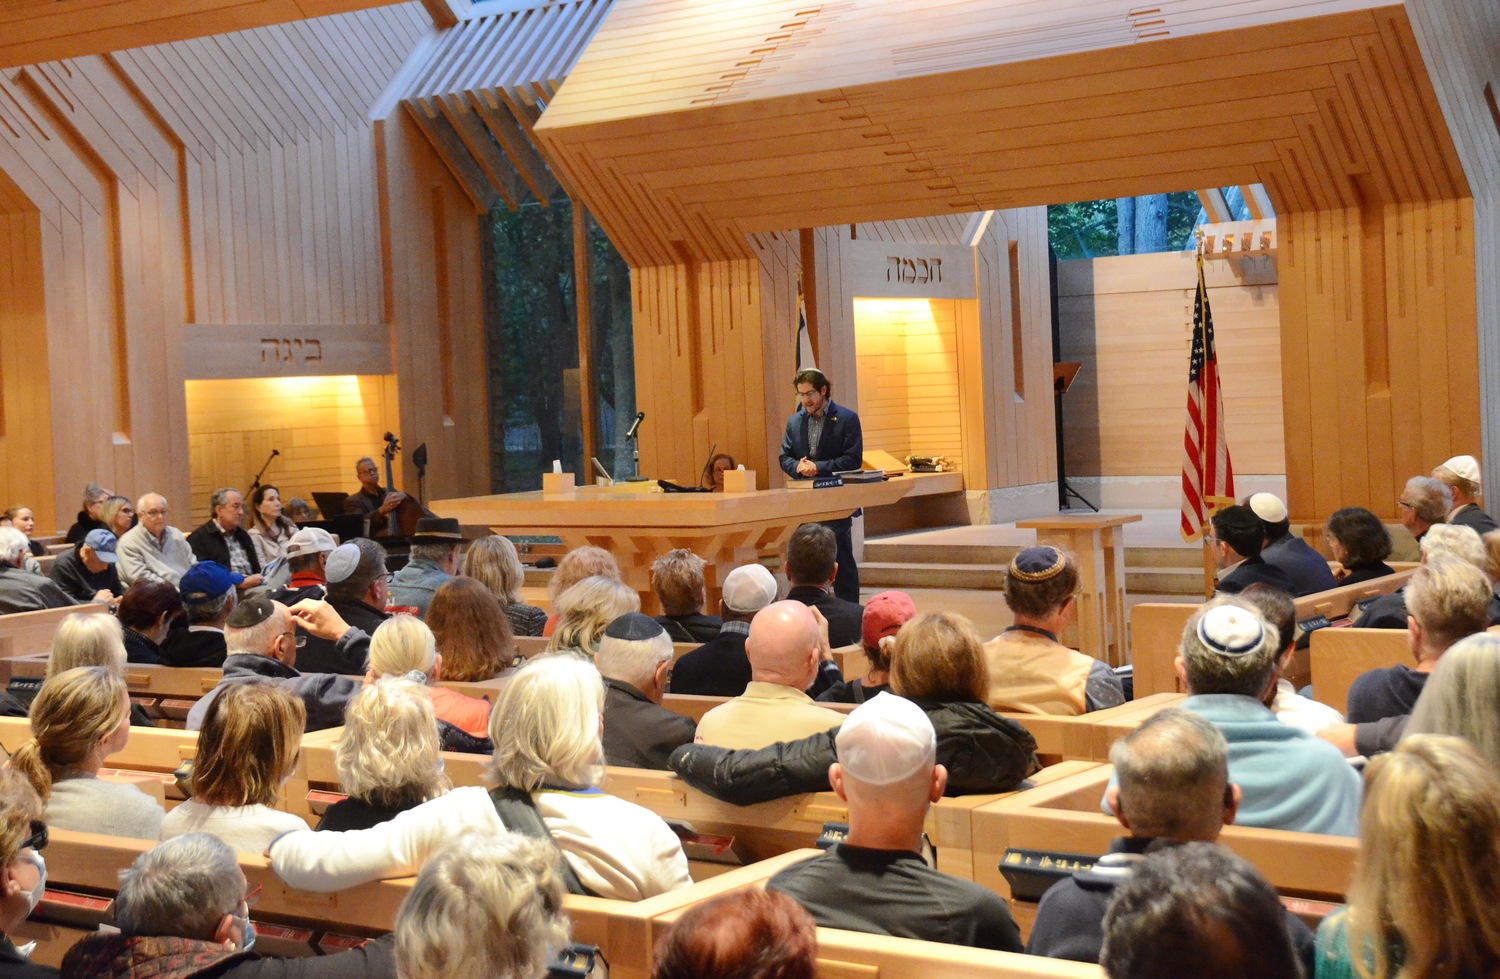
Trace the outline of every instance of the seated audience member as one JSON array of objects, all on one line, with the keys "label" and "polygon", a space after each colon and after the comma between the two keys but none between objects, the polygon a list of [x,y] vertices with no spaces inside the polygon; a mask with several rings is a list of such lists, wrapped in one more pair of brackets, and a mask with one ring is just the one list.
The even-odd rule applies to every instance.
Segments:
[{"label": "seated audience member", "polygon": [[596,662],[607,688],[602,738],[607,764],[631,768],[668,769],[667,759],[676,747],[693,741],[697,729],[694,721],[660,706],[672,668],[673,648],[670,636],[659,620],[635,611],[620,617],[607,626],[599,643]]},{"label": "seated audience member", "polygon": [[1410,609],[1407,641],[1415,662],[1414,668],[1402,664],[1366,671],[1351,684],[1347,700],[1347,724],[1333,725],[1316,732],[1347,755],[1371,756],[1391,749],[1400,738],[1429,676],[1448,649],[1461,639],[1485,630],[1490,592],[1489,580],[1474,567],[1451,557],[1433,557],[1413,574],[1406,589]]},{"label": "seated audience member", "polygon": [[28,541],[24,534],[12,527],[0,527],[0,614],[5,614],[71,606],[77,604],[50,579],[24,567],[29,557]]},{"label": "seated audience member", "polygon": [[26,776],[46,806],[46,821],[53,828],[153,840],[158,839],[164,813],[161,806],[134,784],[102,780],[97,776],[106,759],[125,748],[130,732],[130,702],[123,678],[103,666],[71,669],[47,678],[32,705],[30,716],[32,737],[13,753],[8,766]]},{"label": "seated audience member", "polygon": [[835,735],[837,759],[828,775],[834,792],[848,805],[849,830],[845,839],[823,855],[781,870],[767,882],[767,889],[790,894],[809,911],[820,926],[929,941],[1017,952],[1023,950],[1019,933],[1002,898],[987,888],[931,869],[921,854],[924,821],[931,804],[943,797],[948,772],[936,762],[936,738],[931,721],[918,705],[886,692],[857,707]]},{"label": "seated audience member", "polygon": [[273,842],[269,853],[275,872],[294,889],[330,891],[377,879],[411,875],[443,844],[464,831],[498,836],[507,829],[496,805],[508,811],[530,803],[561,850],[580,887],[599,897],[634,901],[689,885],[688,865],[677,837],[658,815],[600,791],[603,754],[599,731],[606,690],[595,666],[572,657],[549,656],[535,659],[519,669],[500,693],[491,717],[490,734],[496,747],[490,775],[498,783],[497,800],[482,786],[464,786],[400,814],[380,826],[354,833],[290,833]]},{"label": "seated audience member", "polygon": [[1248,506],[1232,505],[1216,511],[1211,518],[1212,530],[1210,549],[1218,571],[1216,594],[1236,594],[1252,583],[1265,583],[1291,593],[1294,589],[1291,578],[1278,567],[1267,563],[1260,555],[1264,538],[1264,527],[1259,518]]},{"label": "seated audience member", "polygon": [[[391,576],[386,570],[386,552],[380,544],[368,538],[358,538],[332,549],[323,560],[328,603],[347,624],[371,636],[390,616],[385,610]],[[366,651],[309,633],[298,624],[298,661],[303,673],[337,673],[351,675],[362,674],[366,668]]]},{"label": "seated audience member", "polygon": [[359,678],[325,673],[301,674],[294,667],[297,656],[297,639],[287,607],[262,596],[258,596],[241,602],[227,621],[224,636],[228,653],[223,665],[223,676],[219,684],[202,697],[189,712],[186,724],[187,730],[199,730],[215,698],[231,686],[248,683],[267,683],[282,687],[302,700],[306,713],[306,731],[312,732],[342,725],[345,704],[363,686]]},{"label": "seated audience member", "polygon": [[107,614],[73,613],[64,618],[59,624],[50,647],[46,675],[50,677],[75,668],[87,666],[101,666],[122,677],[126,658],[122,627],[116,618]]},{"label": "seated audience member", "polygon": [[464,557],[461,575],[479,582],[501,602],[515,636],[542,636],[548,614],[542,609],[524,602],[522,590],[525,582],[525,571],[515,546],[506,536],[496,534],[479,540],[470,545]]},{"label": "seated audience member", "polygon": [[314,513],[310,505],[302,497],[293,497],[286,503],[285,514],[290,520],[299,525],[315,519]]},{"label": "seated audience member", "polygon": [[104,528],[115,535],[117,539],[122,536],[137,524],[138,518],[135,508],[127,498],[122,496],[111,496],[100,507],[100,518],[105,524]]},{"label": "seated audience member", "polygon": [[1392,552],[1392,541],[1384,525],[1374,513],[1362,507],[1346,507],[1335,511],[1330,515],[1325,527],[1324,539],[1332,554],[1333,560],[1342,564],[1343,569],[1338,576],[1338,585],[1343,586],[1356,584],[1393,574],[1394,570],[1384,561]]},{"label": "seated audience member", "polygon": [[1496,583],[1495,590],[1496,599],[1500,599],[1500,531],[1492,531],[1482,536],[1486,556],[1484,570],[1489,578]]},{"label": "seated audience member", "polygon": [[1229,743],[1230,779],[1242,789],[1238,824],[1253,827],[1350,836],[1356,834],[1361,780],[1335,747],[1277,719],[1262,700],[1274,683],[1279,636],[1251,606],[1236,597],[1220,597],[1195,612],[1184,630],[1176,666],[1190,696],[1181,705],[1214,723]]},{"label": "seated audience member", "polygon": [[116,570],[117,554],[117,539],[108,530],[92,531],[72,550],[57,555],[49,574],[52,581],[76,603],[96,601],[113,604],[124,592]]},{"label": "seated audience member", "polygon": [[1129,880],[1120,886],[1105,918],[1105,937],[1099,961],[1109,979],[1163,979],[1178,976],[1199,976],[1217,979],[1302,979],[1303,972],[1285,925],[1285,911],[1276,891],[1249,862],[1210,842],[1191,842],[1149,857]]},{"label": "seated audience member", "polygon": [[1264,701],[1281,721],[1313,735],[1329,726],[1343,723],[1344,717],[1334,708],[1298,694],[1286,674],[1295,655],[1296,632],[1295,615],[1295,602],[1289,594],[1266,585],[1256,584],[1246,589],[1240,596],[1264,617],[1276,636],[1278,650],[1275,668],[1276,681]]},{"label": "seated audience member", "polygon": [[1058,639],[1075,611],[1080,578],[1073,556],[1049,545],[1023,549],[1010,563],[1005,585],[1006,601],[1016,622],[983,646],[991,681],[986,701],[997,710],[1066,715],[1075,715],[1125,703],[1122,683],[1107,664],[1062,645]]},{"label": "seated audience member", "polygon": [[123,638],[127,662],[146,664],[163,663],[162,646],[168,635],[173,623],[183,612],[183,606],[176,588],[167,583],[159,581],[141,581],[127,589],[117,608],[117,618],[123,629]]},{"label": "seated audience member", "polygon": [[1430,477],[1418,476],[1409,479],[1398,499],[1397,508],[1398,519],[1420,546],[1426,533],[1432,526],[1445,523],[1453,506],[1452,493],[1443,483]]},{"label": "seated audience member", "polygon": [[1260,556],[1267,564],[1280,568],[1293,582],[1293,596],[1300,597],[1334,588],[1338,584],[1327,561],[1302,538],[1291,533],[1288,513],[1284,502],[1274,494],[1262,492],[1251,495],[1245,502],[1261,521],[1265,540]]},{"label": "seated audience member", "polygon": [[306,528],[295,531],[282,543],[280,556],[285,557],[290,576],[285,585],[271,593],[270,597],[289,605],[308,598],[322,599],[328,596],[326,567],[329,557],[338,545],[331,534],[321,528]]},{"label": "seated audience member", "polygon": [[555,605],[558,617],[557,624],[546,647],[548,652],[568,651],[591,659],[608,624],[623,615],[639,611],[639,595],[632,589],[615,579],[600,576],[584,579],[562,594]]},{"label": "seated audience member", "polygon": [[551,974],[548,967],[567,943],[571,925],[562,904],[567,888],[560,873],[556,851],[541,841],[516,837],[496,838],[471,833],[441,848],[425,865],[397,913],[395,925],[396,957],[400,979],[542,979]]},{"label": "seated audience member", "polygon": [[1451,458],[1434,469],[1431,475],[1449,489],[1452,500],[1452,508],[1446,516],[1446,523],[1470,527],[1482,535],[1500,529],[1500,525],[1479,506],[1482,478],[1478,461],[1472,455],[1462,455]]},{"label": "seated audience member", "polygon": [[405,500],[407,494],[379,485],[379,468],[371,457],[365,456],[356,461],[356,476],[362,487],[343,501],[343,513],[369,516],[373,525],[369,530],[373,533],[383,532],[382,521]]},{"label": "seated audience member", "polygon": [[400,813],[444,794],[452,787],[443,765],[435,715],[427,688],[400,681],[378,680],[369,684],[348,703],[343,731],[335,750],[335,766],[341,787],[348,797],[328,806],[317,829],[322,832],[372,828]]},{"label": "seated audience member", "polygon": [[862,638],[863,609],[858,603],[844,600],[834,594],[833,584],[838,572],[837,557],[837,541],[834,531],[824,524],[808,523],[800,526],[793,534],[787,545],[785,568],[790,588],[786,598],[816,608],[827,621],[830,644],[836,648],[858,644]]},{"label": "seated audience member", "polygon": [[1421,692],[1404,736],[1423,734],[1449,735],[1462,738],[1484,758],[1496,772],[1500,772],[1500,635],[1480,633],[1458,641],[1446,651]]},{"label": "seated audience member", "polygon": [[559,562],[548,583],[547,593],[553,612],[545,624],[542,635],[550,638],[556,628],[558,620],[556,609],[560,597],[576,584],[589,577],[607,577],[618,581],[622,579],[620,570],[614,557],[607,550],[594,546],[583,546],[569,551]]},{"label": "seated audience member", "polygon": [[298,529],[294,522],[283,513],[279,489],[272,485],[261,485],[251,494],[248,531],[260,566],[264,568],[276,560],[287,556],[287,546]]},{"label": "seated audience member", "polygon": [[161,660],[168,665],[184,667],[222,667],[226,656],[225,625],[238,605],[237,586],[245,579],[216,562],[204,561],[194,565],[182,575],[179,587],[187,624],[187,629],[171,629],[161,647]]},{"label": "seated audience member", "polygon": [[887,591],[874,595],[864,606],[862,625],[861,647],[870,665],[868,672],[861,678],[838,682],[817,696],[818,702],[862,703],[889,689],[889,675],[891,655],[899,629],[917,613],[910,596],[901,591]]},{"label": "seated audience member", "polygon": [[[1106,795],[1110,811],[1130,835],[1116,838],[1090,870],[1077,872],[1053,885],[1042,897],[1025,950],[1031,954],[1083,962],[1099,962],[1106,913],[1114,894],[1156,852],[1188,842],[1216,843],[1223,827],[1233,822],[1240,797],[1239,787],[1228,781],[1228,745],[1213,724],[1185,709],[1169,708],[1154,715],[1114,744],[1109,755],[1119,783]],[[1284,912],[1286,930],[1309,977],[1315,956],[1312,931],[1289,911]]]},{"label": "seated audience member", "polygon": [[59,975],[56,969],[28,962],[29,951],[17,947],[9,936],[38,905],[45,891],[45,864],[41,851],[47,844],[47,826],[41,821],[42,805],[34,789],[18,771],[0,769],[0,865],[3,869],[3,883],[0,887],[0,979],[45,979]]},{"label": "seated audience member", "polygon": [[220,839],[205,833],[190,833],[162,843],[142,854],[122,875],[113,910],[118,930],[85,935],[63,958],[61,975],[67,979],[312,979],[396,979],[391,939],[379,939],[354,949],[327,956],[264,958],[254,950],[256,935],[247,900],[248,885],[233,850]]},{"label": "seated audience member", "polygon": [[814,979],[817,974],[817,924],[802,906],[784,893],[749,888],[692,907],[668,927],[656,944],[650,979]]},{"label": "seated audience member", "polygon": [[[375,630],[369,648],[369,669],[365,679],[367,683],[383,679],[401,679],[427,688],[437,718],[444,724],[453,726],[471,738],[482,740],[488,737],[491,705],[488,701],[464,695],[454,690],[436,685],[444,674],[444,659],[436,650],[433,632],[425,623],[411,615],[396,615]],[[455,750],[476,750],[475,746],[449,744]]]},{"label": "seated audience member", "polygon": [[[1437,556],[1448,556],[1475,567],[1488,576],[1487,552],[1483,541],[1471,528],[1457,525],[1439,524],[1429,529],[1421,543],[1421,558],[1424,563]],[[1356,624],[1362,628],[1406,629],[1409,614],[1406,585],[1390,593],[1376,597],[1366,604]],[[1500,610],[1492,599],[1486,613],[1491,622],[1500,621]]]},{"label": "seated audience member", "polygon": [[688,549],[677,548],[656,559],[650,567],[652,589],[663,608],[663,614],[655,618],[666,630],[672,642],[706,643],[716,635],[722,623],[719,616],[704,614],[703,606],[706,600],[705,561]]},{"label": "seated audience member", "polygon": [[[924,709],[937,734],[937,761],[947,770],[946,794],[953,796],[1010,791],[1038,768],[1035,739],[1020,724],[993,711],[983,700],[990,684],[980,641],[968,619],[954,613],[930,613],[916,616],[900,629],[892,655],[891,691]],[[689,745],[673,753],[671,767],[689,783],[715,797],[743,805],[797,793],[829,790],[828,771],[836,756],[835,731],[825,731],[797,741],[778,743],[760,750],[729,751],[700,744]]]},{"label": "seated audience member", "polygon": [[243,591],[262,585],[261,567],[251,538],[243,526],[244,504],[241,494],[235,489],[226,487],[215,490],[210,498],[211,518],[189,534],[187,539],[198,561],[213,561],[244,577],[244,581],[237,586]]},{"label": "seated audience member", "polygon": [[724,472],[735,469],[737,464],[733,457],[725,453],[717,453],[712,455],[706,467],[700,480],[700,486],[712,492],[724,493]]},{"label": "seated audience member", "polygon": [[425,619],[428,607],[437,588],[458,574],[463,538],[457,518],[422,517],[418,521],[411,539],[410,558],[407,564],[393,575],[389,588],[391,605],[416,608],[419,616]]},{"label": "seated audience member", "polygon": [[743,694],[707,712],[699,723],[697,737],[702,743],[727,748],[761,748],[780,741],[792,741],[834,728],[843,722],[844,715],[816,704],[805,692],[816,676],[823,653],[818,621],[809,607],[792,599],[768,605],[753,618],[745,649],[752,669],[752,679]]},{"label": "seated audience member", "polygon": [[434,595],[426,620],[435,637],[438,651],[443,657],[443,675],[450,680],[471,682],[493,679],[510,667],[516,654],[516,644],[510,621],[500,601],[478,581],[461,576],[444,583]]},{"label": "seated audience member", "polygon": [[267,684],[238,684],[217,695],[204,717],[189,785],[191,797],[168,813],[160,828],[163,840],[189,833],[207,832],[221,839],[237,851],[258,854],[279,834],[309,827],[301,817],[273,808],[297,763],[306,713],[301,701],[284,688]]},{"label": "seated audience member", "polygon": [[36,540],[31,539],[35,533],[35,519],[33,509],[24,505],[11,505],[0,516],[0,526],[9,525],[22,532],[28,539],[28,545],[29,553],[34,557],[44,556],[47,552],[46,547]]},{"label": "seated audience member", "polygon": [[736,697],[743,693],[753,674],[745,649],[751,621],[758,612],[776,599],[777,585],[771,573],[759,563],[734,568],[725,578],[720,605],[721,628],[714,638],[678,659],[672,670],[670,692],[684,694]]},{"label": "seated audience member", "polygon": [[1318,929],[1317,978],[1328,979],[1410,976],[1493,976],[1500,962],[1500,779],[1470,746],[1456,738],[1423,735],[1406,738],[1391,753],[1372,760],[1366,770],[1368,800],[1361,813],[1359,850],[1345,908],[1326,917]]},{"label": "seated audience member", "polygon": [[140,581],[162,581],[177,587],[182,576],[196,561],[192,548],[182,531],[168,524],[169,508],[166,498],[158,494],[148,493],[138,500],[140,522],[118,540],[117,549],[119,560],[117,569],[123,584],[128,587]]},{"label": "seated audience member", "polygon": [[114,496],[113,491],[102,488],[99,484],[91,482],[87,484],[83,491],[82,508],[77,515],[75,522],[69,529],[66,536],[66,543],[76,544],[83,540],[89,531],[96,529],[109,529],[108,525],[102,520],[100,512],[105,502]]}]

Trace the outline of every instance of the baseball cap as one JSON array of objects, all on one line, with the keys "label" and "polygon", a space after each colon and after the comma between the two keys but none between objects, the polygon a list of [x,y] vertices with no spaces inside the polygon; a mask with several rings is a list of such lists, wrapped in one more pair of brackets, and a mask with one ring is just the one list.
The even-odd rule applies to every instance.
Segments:
[{"label": "baseball cap", "polygon": [[244,582],[244,576],[231,571],[222,565],[212,561],[202,561],[193,565],[184,573],[179,582],[179,591],[184,601],[199,602],[221,596],[231,588]]},{"label": "baseball cap", "polygon": [[83,543],[93,551],[97,559],[107,564],[113,564],[117,562],[117,537],[111,532],[104,529],[96,529],[89,532],[86,536]]},{"label": "baseball cap", "polygon": [[846,776],[865,784],[884,785],[904,780],[925,769],[930,770],[935,762],[936,735],[932,724],[924,711],[911,701],[887,692],[882,692],[850,713],[836,735],[836,756]]},{"label": "baseball cap", "polygon": [[734,569],[726,576],[722,591],[723,602],[731,610],[738,613],[757,612],[775,600],[777,592],[776,580],[765,567],[759,564],[748,564]]},{"label": "baseball cap", "polygon": [[303,528],[292,535],[287,544],[286,554],[288,558],[304,556],[310,554],[332,552],[337,545],[331,534],[321,528]]},{"label": "baseball cap", "polygon": [[1267,523],[1278,523],[1288,518],[1288,512],[1284,502],[1272,493],[1260,492],[1249,496],[1248,505],[1258,518]]},{"label": "baseball cap", "polygon": [[865,605],[862,622],[861,642],[866,649],[876,650],[882,638],[895,635],[904,623],[916,615],[916,610],[912,599],[904,592],[892,590],[879,593],[871,598]]}]

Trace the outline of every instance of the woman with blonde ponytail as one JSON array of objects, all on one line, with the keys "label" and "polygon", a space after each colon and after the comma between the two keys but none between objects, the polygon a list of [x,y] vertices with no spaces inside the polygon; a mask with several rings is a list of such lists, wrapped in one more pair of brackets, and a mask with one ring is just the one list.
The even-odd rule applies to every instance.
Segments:
[{"label": "woman with blonde ponytail", "polygon": [[30,714],[32,737],[13,754],[8,766],[28,779],[45,803],[45,820],[52,828],[157,840],[164,813],[160,805],[134,785],[101,780],[97,774],[107,758],[123,749],[129,736],[130,701],[123,678],[103,666],[69,669],[47,678],[33,703]]}]

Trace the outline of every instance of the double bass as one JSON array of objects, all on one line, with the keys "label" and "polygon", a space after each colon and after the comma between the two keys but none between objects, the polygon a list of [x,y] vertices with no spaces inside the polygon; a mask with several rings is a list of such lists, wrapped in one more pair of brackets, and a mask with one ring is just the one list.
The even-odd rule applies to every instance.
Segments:
[{"label": "double bass", "polygon": [[[412,496],[406,495],[400,504],[386,516],[386,527],[382,530],[371,527],[372,535],[380,537],[406,537],[414,534],[417,523],[426,513],[424,507]],[[392,432],[385,432],[384,437],[386,445],[383,455],[385,466],[385,484],[389,492],[394,492],[393,461],[400,448],[399,440]]]}]

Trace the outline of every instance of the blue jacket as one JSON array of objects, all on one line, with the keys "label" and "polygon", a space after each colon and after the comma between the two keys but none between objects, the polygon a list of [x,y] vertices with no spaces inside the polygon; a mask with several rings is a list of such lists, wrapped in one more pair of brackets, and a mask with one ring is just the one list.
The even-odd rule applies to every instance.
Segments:
[{"label": "blue jacket", "polygon": [[809,451],[808,434],[809,414],[801,407],[788,418],[780,452],[780,466],[787,475],[795,477],[798,462],[805,457],[817,463],[817,476],[827,476],[837,472],[859,469],[862,465],[863,445],[861,425],[858,415],[852,410],[838,405],[830,399],[826,404],[824,425],[818,445],[813,451]]},{"label": "blue jacket", "polygon": [[405,566],[395,573],[390,583],[390,601],[393,605],[418,607],[419,617],[425,619],[429,605],[437,589],[453,577],[445,572],[438,564],[427,559],[414,557]]},{"label": "blue jacket", "polygon": [[1303,539],[1288,533],[1270,544],[1262,550],[1260,557],[1268,564],[1279,568],[1290,577],[1295,587],[1294,596],[1299,597],[1337,587],[1337,582],[1326,560]]}]

